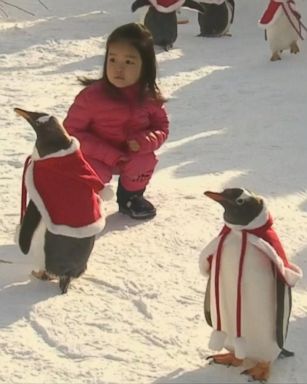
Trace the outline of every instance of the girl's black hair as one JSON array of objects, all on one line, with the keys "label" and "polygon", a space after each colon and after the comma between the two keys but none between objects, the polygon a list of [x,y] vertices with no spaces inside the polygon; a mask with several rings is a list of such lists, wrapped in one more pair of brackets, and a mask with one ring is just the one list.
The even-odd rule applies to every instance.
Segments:
[{"label": "girl's black hair", "polygon": [[103,80],[108,92],[114,97],[119,96],[120,90],[110,83],[107,77],[106,71],[109,48],[110,44],[118,42],[126,42],[132,45],[140,54],[142,62],[142,67],[139,81],[140,87],[140,98],[147,96],[157,100],[165,101],[156,82],[157,67],[153,39],[150,31],[141,23],[128,23],[117,28],[110,34],[107,40],[102,77],[98,79],[82,78],[78,78],[79,82],[84,85],[88,85],[100,80]]}]

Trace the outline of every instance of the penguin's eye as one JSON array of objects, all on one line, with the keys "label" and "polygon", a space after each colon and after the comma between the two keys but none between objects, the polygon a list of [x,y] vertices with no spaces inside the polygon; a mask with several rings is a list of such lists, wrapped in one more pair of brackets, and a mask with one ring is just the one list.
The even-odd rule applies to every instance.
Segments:
[{"label": "penguin's eye", "polygon": [[236,200],[236,204],[241,206],[242,205],[245,203],[245,200],[241,198],[239,198]]}]

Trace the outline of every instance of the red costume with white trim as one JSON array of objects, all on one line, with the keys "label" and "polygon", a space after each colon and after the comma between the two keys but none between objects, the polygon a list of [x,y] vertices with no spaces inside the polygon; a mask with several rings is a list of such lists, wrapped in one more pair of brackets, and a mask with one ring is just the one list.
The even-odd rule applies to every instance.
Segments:
[{"label": "red costume with white trim", "polygon": [[102,211],[99,193],[105,187],[95,172],[84,158],[80,150],[78,139],[72,138],[72,144],[70,148],[66,150],[62,150],[47,156],[40,158],[38,154],[35,150],[25,172],[25,182],[30,198],[34,203],[41,214],[43,220],[50,232],[57,234],[81,238],[96,235],[104,228],[105,222]]}]

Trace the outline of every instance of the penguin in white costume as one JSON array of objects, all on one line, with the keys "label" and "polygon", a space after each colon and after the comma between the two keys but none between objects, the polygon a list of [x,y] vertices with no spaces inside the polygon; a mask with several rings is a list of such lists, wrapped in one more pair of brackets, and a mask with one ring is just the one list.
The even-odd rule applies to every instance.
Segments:
[{"label": "penguin in white costume", "polygon": [[[30,112],[15,107],[16,113],[25,118],[34,129],[37,136],[33,153],[28,159],[25,165],[23,177],[21,223],[17,241],[22,252],[26,254],[33,248],[41,254],[44,259],[40,266],[40,270],[31,272],[34,276],[43,280],[59,277],[59,285],[62,293],[66,293],[70,283],[71,279],[79,277],[87,269],[87,262],[95,243],[95,236],[104,229],[105,219],[103,212],[101,196],[104,186],[95,172],[85,160],[80,150],[80,143],[73,137],[69,136],[57,119],[45,113]],[[27,204],[27,191],[30,198]]]},{"label": "penguin in white costume", "polygon": [[206,191],[205,195],[221,204],[224,209],[224,226],[219,235],[209,243],[201,253],[199,263],[201,273],[209,276],[205,300],[205,315],[207,323],[214,328],[209,344],[209,348],[218,351],[226,348],[230,353],[209,356],[217,363],[236,366],[241,365],[245,358],[253,361],[255,365],[244,372],[256,380],[265,380],[269,377],[270,365],[283,350],[283,346],[286,338],[291,307],[291,289],[302,276],[302,272],[300,268],[288,261],[282,246],[276,233],[272,227],[273,221],[262,198],[244,189],[238,188],[230,188],[220,193]]},{"label": "penguin in white costume", "polygon": [[280,55],[283,50],[290,50],[290,53],[296,54],[300,51],[297,43],[299,39],[303,40],[303,30],[306,31],[306,26],[302,23],[300,14],[297,10],[294,0],[271,0],[258,23],[260,27],[265,28],[265,35],[268,41],[272,54],[270,61],[282,60]]}]

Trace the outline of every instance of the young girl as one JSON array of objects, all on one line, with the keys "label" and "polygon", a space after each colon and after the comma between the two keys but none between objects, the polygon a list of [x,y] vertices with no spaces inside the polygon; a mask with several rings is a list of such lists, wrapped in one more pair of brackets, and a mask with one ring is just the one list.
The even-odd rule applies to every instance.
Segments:
[{"label": "young girl", "polygon": [[119,174],[119,179],[117,191],[117,200],[119,211],[135,219],[147,219],[155,216],[156,210],[154,206],[142,196],[152,176],[157,160],[154,152],[167,140],[169,122],[163,105],[164,100],[156,83],[156,61],[152,36],[147,28],[138,23],[129,23],[114,30],[108,37],[102,78],[98,80],[81,79],[82,84],[87,85],[76,97],[64,121],[64,125],[68,132],[79,140],[82,152],[99,176],[104,184],[108,183],[111,179],[113,174]]}]

